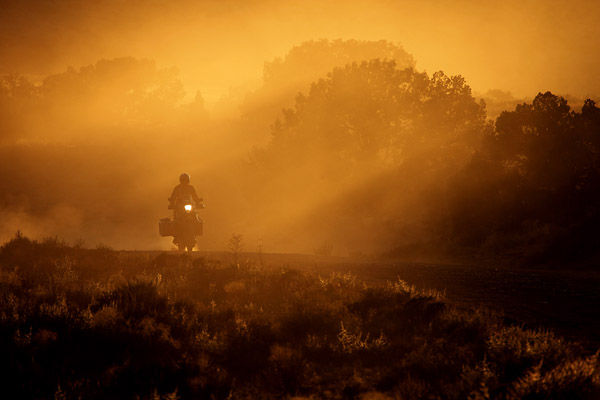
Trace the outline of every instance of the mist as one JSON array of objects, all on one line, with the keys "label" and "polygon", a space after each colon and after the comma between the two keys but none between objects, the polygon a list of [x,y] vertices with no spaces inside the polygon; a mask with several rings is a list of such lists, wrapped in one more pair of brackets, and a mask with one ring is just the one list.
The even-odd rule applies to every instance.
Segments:
[{"label": "mist", "polygon": [[[248,93],[239,118],[211,118],[200,93],[191,101],[183,101],[183,86],[175,68],[158,68],[152,60],[138,60],[130,57],[99,61],[94,64],[48,76],[38,86],[21,76],[10,75],[3,78],[2,108],[5,131],[2,144],[2,200],[4,221],[3,238],[9,238],[17,228],[32,236],[58,236],[70,241],[100,242],[120,248],[170,248],[170,242],[156,236],[156,220],[168,214],[166,200],[180,173],[186,171],[192,175],[192,182],[207,204],[205,213],[207,232],[202,244],[204,249],[220,249],[233,232],[243,232],[251,242],[262,238],[275,250],[308,250],[320,239],[307,239],[307,233],[284,233],[306,215],[296,213],[298,199],[272,182],[290,178],[288,167],[261,179],[260,174],[266,164],[257,164],[254,154],[271,141],[271,127],[284,107],[293,105],[297,90],[310,87],[310,83],[335,67],[377,56],[398,58],[407,68],[414,64],[410,56],[400,47],[384,42],[337,41],[308,42],[294,48],[286,58],[267,65],[271,76],[260,89]],[[312,71],[304,69],[302,77],[297,75],[306,59],[323,58]],[[312,179],[312,175],[300,176],[315,168],[307,158],[303,169],[294,168],[300,180]],[[317,195],[310,206],[315,208],[323,199]],[[340,55],[331,58],[328,50],[336,50]]]},{"label": "mist", "polygon": [[482,144],[494,136],[493,120],[519,103],[531,102],[538,92],[548,90],[580,99],[600,93],[600,83],[595,76],[599,36],[592,17],[600,6],[581,1],[566,9],[560,2],[478,4],[469,2],[237,2],[229,1],[126,3],[111,1],[88,3],[64,1],[51,2],[5,2],[0,24],[1,125],[0,192],[1,240],[6,240],[18,229],[33,237],[57,236],[71,242],[101,243],[121,249],[172,249],[170,239],[158,237],[157,219],[169,215],[167,199],[181,172],[189,172],[198,193],[205,201],[205,236],[199,239],[199,250],[222,250],[233,233],[244,234],[246,251],[254,251],[259,239],[264,251],[317,252],[326,249],[336,255],[417,252],[452,245],[464,195],[451,191],[482,149]]},{"label": "mist", "polygon": [[308,40],[329,39],[386,40],[399,43],[418,61],[418,68],[432,73],[440,69],[451,75],[462,74],[476,91],[483,93],[490,89],[505,89],[520,97],[533,97],[543,86],[565,95],[590,96],[600,91],[600,83],[594,74],[599,62],[596,50],[600,44],[595,18],[600,12],[598,3],[584,0],[566,3],[554,0],[522,2],[417,1],[302,1],[281,2],[273,1],[155,1],[151,3],[136,1],[124,3],[111,0],[90,3],[64,0],[51,2],[37,1],[5,1],[0,23],[0,74],[21,73],[38,79],[63,71],[67,65],[75,67],[92,64],[100,59],[132,56],[139,59],[153,59],[162,67],[178,66],[183,84],[191,97],[199,89],[210,107],[237,87],[260,87],[264,62],[285,55],[293,46]]}]

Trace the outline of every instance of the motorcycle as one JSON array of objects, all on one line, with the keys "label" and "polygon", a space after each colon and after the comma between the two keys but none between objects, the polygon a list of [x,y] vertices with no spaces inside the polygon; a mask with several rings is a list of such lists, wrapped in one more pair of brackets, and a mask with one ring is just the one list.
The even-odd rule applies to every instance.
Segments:
[{"label": "motorcycle", "polygon": [[169,197],[170,204],[168,208],[175,211],[173,217],[164,218],[159,221],[159,234],[162,236],[174,236],[173,242],[181,252],[186,250],[191,252],[196,244],[196,236],[201,236],[203,233],[203,220],[198,217],[198,209],[204,209],[205,207],[200,198],[197,203],[191,198],[173,205]]}]

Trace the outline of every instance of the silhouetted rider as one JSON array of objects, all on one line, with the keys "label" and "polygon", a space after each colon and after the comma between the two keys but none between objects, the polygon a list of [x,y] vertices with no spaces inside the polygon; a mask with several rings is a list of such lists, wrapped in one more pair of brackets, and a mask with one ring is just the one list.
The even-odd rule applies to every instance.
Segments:
[{"label": "silhouetted rider", "polygon": [[[198,207],[202,201],[197,195],[194,187],[190,185],[190,176],[186,173],[180,174],[180,184],[175,187],[169,200],[169,209],[174,209],[174,237],[173,242],[181,248],[183,245],[183,250],[187,246],[190,251],[195,243],[194,234],[194,226],[193,222],[197,222],[197,215],[194,213],[186,216],[185,206],[192,203]],[[190,216],[194,217],[191,221]]]},{"label": "silhouetted rider", "polygon": [[191,200],[198,204],[201,200],[196,193],[195,189],[190,183],[190,176],[186,173],[182,173],[179,178],[180,184],[175,187],[169,200],[170,202],[169,209],[174,209],[176,214],[177,214],[180,209]]}]

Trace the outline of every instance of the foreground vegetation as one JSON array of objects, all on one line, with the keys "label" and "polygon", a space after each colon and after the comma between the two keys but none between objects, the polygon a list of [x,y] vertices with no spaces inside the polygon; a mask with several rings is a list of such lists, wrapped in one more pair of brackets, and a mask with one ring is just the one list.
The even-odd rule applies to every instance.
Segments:
[{"label": "foreground vegetation", "polygon": [[339,274],[320,276],[283,267],[263,267],[252,264],[224,265],[201,258],[193,260],[178,254],[163,254],[150,261],[138,256],[125,256],[103,246],[93,249],[67,245],[53,238],[38,242],[18,234],[0,249],[0,374],[3,393],[20,398],[246,398],[481,399],[595,399],[600,396],[600,356],[584,354],[579,347],[545,331],[532,331],[504,324],[500,318],[482,309],[461,310],[447,303],[439,293],[419,291],[400,280],[379,286],[368,285],[351,275]]}]

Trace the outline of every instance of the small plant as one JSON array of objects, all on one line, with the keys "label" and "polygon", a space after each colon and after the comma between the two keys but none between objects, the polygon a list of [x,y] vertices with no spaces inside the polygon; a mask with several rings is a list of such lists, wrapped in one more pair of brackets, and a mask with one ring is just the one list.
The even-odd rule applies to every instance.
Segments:
[{"label": "small plant", "polygon": [[229,240],[228,244],[228,248],[231,254],[233,255],[234,259],[234,265],[238,265],[238,256],[243,248],[244,244],[243,241],[243,235],[241,234],[236,234],[234,233]]}]

